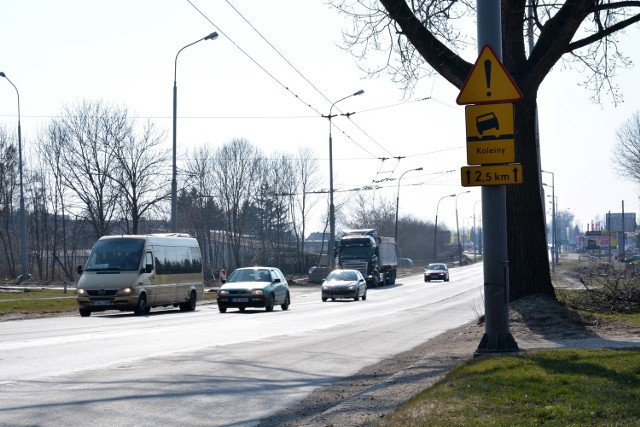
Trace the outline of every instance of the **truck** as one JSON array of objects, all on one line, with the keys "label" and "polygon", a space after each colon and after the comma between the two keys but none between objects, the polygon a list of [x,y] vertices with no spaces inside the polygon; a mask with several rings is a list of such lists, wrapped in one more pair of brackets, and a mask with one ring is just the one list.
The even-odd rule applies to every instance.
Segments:
[{"label": "truck", "polygon": [[344,230],[337,247],[338,267],[345,269],[355,269],[360,271],[365,278],[368,286],[375,287],[379,285],[389,285],[395,283],[397,268],[397,260],[396,243],[394,238],[379,236],[377,229],[354,229]]}]

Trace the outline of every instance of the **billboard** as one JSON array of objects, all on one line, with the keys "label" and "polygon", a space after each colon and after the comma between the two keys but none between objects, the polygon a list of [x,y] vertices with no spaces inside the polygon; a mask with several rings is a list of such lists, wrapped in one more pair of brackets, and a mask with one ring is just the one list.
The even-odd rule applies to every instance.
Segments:
[{"label": "billboard", "polygon": [[[606,213],[606,230],[620,232],[634,232],[636,229],[636,213],[624,213],[624,218],[622,213]],[[624,227],[622,226],[624,221]]]},{"label": "billboard", "polygon": [[586,233],[586,237],[587,243],[586,248],[590,250],[606,248],[613,247],[617,247],[617,232],[599,231],[592,231]]}]

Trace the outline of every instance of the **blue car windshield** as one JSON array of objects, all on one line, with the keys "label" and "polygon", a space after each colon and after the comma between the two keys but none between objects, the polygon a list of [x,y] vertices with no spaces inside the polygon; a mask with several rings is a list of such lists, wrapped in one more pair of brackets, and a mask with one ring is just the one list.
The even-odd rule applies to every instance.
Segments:
[{"label": "blue car windshield", "polygon": [[226,282],[228,283],[241,282],[272,282],[270,271],[266,269],[238,269],[233,272],[229,277]]}]

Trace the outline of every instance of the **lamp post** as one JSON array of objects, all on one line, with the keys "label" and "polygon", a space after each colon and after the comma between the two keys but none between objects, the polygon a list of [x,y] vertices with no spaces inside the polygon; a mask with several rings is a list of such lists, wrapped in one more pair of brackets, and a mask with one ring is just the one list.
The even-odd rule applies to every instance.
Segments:
[{"label": "lamp post", "polygon": [[[553,245],[554,251],[552,255],[554,260],[554,267],[558,265],[559,258],[558,237],[557,222],[557,218],[558,200],[557,196],[552,196],[552,203],[551,201],[552,206],[553,226]],[[553,270],[555,273],[555,268]]]},{"label": "lamp post", "polygon": [[449,194],[451,195],[447,195],[440,198],[437,204],[437,205],[434,230],[434,261],[437,261],[436,243],[437,239],[437,233],[438,215],[439,205],[442,200],[446,198],[454,197],[457,195],[453,194]]},{"label": "lamp post", "polygon": [[[552,182],[551,186],[552,190],[552,243],[553,251],[551,255],[552,267],[552,272],[555,273],[555,269],[557,262],[556,254],[557,250],[556,243],[556,213],[555,209],[556,207],[555,203],[556,197],[555,199],[555,194],[554,173],[549,171],[541,170],[541,172],[547,173],[551,174],[552,178]],[[543,183],[544,186],[548,186],[547,185]]]},{"label": "lamp post", "polygon": [[424,167],[419,167],[417,168],[408,170],[401,174],[401,175],[398,180],[397,196],[396,205],[395,226],[395,236],[394,234],[396,246],[398,242],[398,220],[399,202],[399,198],[400,186],[401,180],[406,173],[414,171],[422,171]]},{"label": "lamp post", "polygon": [[176,157],[177,147],[176,139],[177,131],[177,86],[176,82],[177,78],[177,62],[180,52],[186,48],[204,40],[215,40],[218,36],[218,32],[213,32],[205,37],[204,37],[181,48],[177,53],[175,57],[174,66],[173,102],[173,156],[172,171],[171,194],[171,231],[176,234],[177,230],[177,161]]},{"label": "lamp post", "polygon": [[20,228],[21,250],[21,274],[19,280],[25,280],[30,277],[27,271],[27,244],[26,221],[25,207],[24,198],[23,177],[22,149],[21,136],[21,124],[20,101],[19,91],[13,82],[8,78],[4,72],[0,72],[0,76],[6,79],[14,88],[17,94],[18,108],[18,136],[19,168],[19,178],[20,198],[19,202],[20,208]]},{"label": "lamp post", "polygon": [[458,197],[463,194],[470,193],[470,190],[467,190],[456,195],[455,209],[456,217],[456,223],[457,243],[459,259],[459,265],[463,264],[462,263],[462,249],[461,245],[459,228],[458,215],[458,204],[457,206]]},{"label": "lamp post", "polygon": [[330,231],[328,253],[328,265],[329,271],[332,271],[335,265],[334,246],[335,248],[335,211],[333,193],[334,193],[333,182],[333,168],[332,145],[332,117],[336,116],[331,114],[333,107],[339,102],[351,97],[360,95],[364,93],[364,90],[360,90],[334,102],[331,106],[328,115],[323,117],[329,118],[329,159],[330,173],[329,171],[330,185],[329,192],[330,198],[329,213]]},{"label": "lamp post", "polygon": [[476,204],[482,200],[478,200],[474,203],[473,218],[474,242],[474,263],[476,262],[479,243],[478,235],[476,227]]}]

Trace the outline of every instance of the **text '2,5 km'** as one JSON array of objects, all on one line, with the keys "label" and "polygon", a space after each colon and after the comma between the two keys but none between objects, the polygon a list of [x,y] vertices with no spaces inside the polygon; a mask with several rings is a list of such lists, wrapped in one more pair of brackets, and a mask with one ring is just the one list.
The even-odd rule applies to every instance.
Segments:
[{"label": "text '2,5 km'", "polygon": [[507,165],[495,165],[473,166],[461,167],[461,180],[463,186],[481,186],[494,185],[517,184],[522,183],[522,165],[518,164],[511,164]]}]

